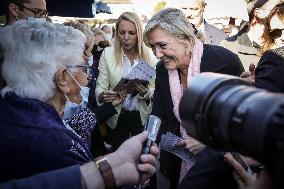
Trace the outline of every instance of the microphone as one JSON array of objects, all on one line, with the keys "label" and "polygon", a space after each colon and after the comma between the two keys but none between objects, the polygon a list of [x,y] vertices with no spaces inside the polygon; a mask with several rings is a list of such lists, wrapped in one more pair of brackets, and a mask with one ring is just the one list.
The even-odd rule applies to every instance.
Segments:
[{"label": "microphone", "polygon": [[[143,146],[142,153],[145,154],[149,154],[150,150],[150,149],[152,145],[156,140],[159,129],[161,124],[161,120],[157,116],[151,115],[150,115],[147,120],[145,124],[144,129],[145,130],[148,132],[148,138],[145,142]],[[139,179],[136,185],[136,189],[141,189],[142,187],[142,173],[139,174]]]}]

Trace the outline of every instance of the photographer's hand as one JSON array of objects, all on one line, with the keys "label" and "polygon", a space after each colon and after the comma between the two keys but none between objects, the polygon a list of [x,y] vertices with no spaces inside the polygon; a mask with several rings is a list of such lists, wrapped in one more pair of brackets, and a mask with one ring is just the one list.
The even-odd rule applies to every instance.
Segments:
[{"label": "photographer's hand", "polygon": [[202,151],[205,147],[205,145],[196,140],[191,137],[187,138],[185,138],[181,143],[177,143],[176,146],[183,146],[188,149],[191,153],[195,155],[196,154],[197,154]]},{"label": "photographer's hand", "polygon": [[224,160],[230,165],[232,166],[234,170],[233,173],[234,178],[238,184],[239,188],[240,189],[252,189],[255,184],[257,179],[256,178],[256,174],[252,176],[252,175],[247,174],[247,173],[243,167],[236,161],[230,153],[226,153],[224,156]]},{"label": "photographer's hand", "polygon": [[251,84],[254,84],[255,82],[255,66],[254,64],[250,64],[249,69],[249,71],[247,71],[243,72],[240,76],[242,79],[243,80]]}]

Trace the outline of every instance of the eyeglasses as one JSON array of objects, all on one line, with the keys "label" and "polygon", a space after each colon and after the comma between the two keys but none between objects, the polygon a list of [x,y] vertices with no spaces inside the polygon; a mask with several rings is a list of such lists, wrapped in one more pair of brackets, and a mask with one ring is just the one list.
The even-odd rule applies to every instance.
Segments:
[{"label": "eyeglasses", "polygon": [[35,16],[33,17],[38,18],[47,18],[48,17],[48,13],[47,10],[42,10],[40,9],[34,10],[24,6],[25,5],[17,4],[17,6],[19,6],[28,10],[32,12]]},{"label": "eyeglasses", "polygon": [[275,29],[270,31],[270,34],[272,38],[276,39],[280,37],[281,37],[282,33],[284,29],[284,28],[282,29]]},{"label": "eyeglasses", "polygon": [[87,65],[69,65],[71,66],[67,66],[67,68],[81,68],[85,74],[86,74],[87,78],[91,78],[92,76],[91,68],[93,68],[91,66]]}]

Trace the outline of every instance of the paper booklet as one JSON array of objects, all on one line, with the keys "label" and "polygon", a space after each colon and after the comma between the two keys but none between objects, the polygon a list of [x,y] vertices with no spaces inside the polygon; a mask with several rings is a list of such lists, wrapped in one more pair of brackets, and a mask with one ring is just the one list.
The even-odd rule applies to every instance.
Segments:
[{"label": "paper booklet", "polygon": [[169,152],[179,157],[190,164],[194,164],[196,160],[195,156],[187,149],[185,147],[177,146],[175,145],[178,143],[182,141],[183,141],[183,139],[169,132],[166,132],[168,133],[162,135],[161,138],[160,144],[160,148]]},{"label": "paper booklet", "polygon": [[119,92],[120,91],[127,90],[128,95],[129,94],[132,94],[135,90],[135,85],[138,84],[142,84],[145,86],[147,86],[149,82],[155,79],[155,74],[156,76],[155,69],[153,68],[148,64],[144,62],[140,61],[131,71],[128,75],[122,78],[115,87],[114,90],[115,91]]}]

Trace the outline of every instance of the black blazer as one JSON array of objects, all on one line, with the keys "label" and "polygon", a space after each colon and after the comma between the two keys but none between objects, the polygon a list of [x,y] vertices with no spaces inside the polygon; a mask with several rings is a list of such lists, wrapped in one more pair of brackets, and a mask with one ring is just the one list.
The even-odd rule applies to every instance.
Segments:
[{"label": "black blazer", "polygon": [[[170,92],[168,72],[163,64],[159,62],[156,68],[156,74],[155,89],[153,101],[153,105],[152,114],[157,116],[161,118],[162,122],[157,139],[158,143],[160,140],[161,134],[168,132],[170,132],[180,137],[180,124],[173,112],[173,105],[171,96]],[[204,45],[203,55],[201,60],[200,71],[203,72],[213,72],[233,75],[238,76],[244,71],[244,69],[237,55],[228,50],[224,48],[219,46],[209,45]],[[177,188],[180,166],[180,159],[162,150],[160,160],[160,169],[164,176],[170,178],[171,188]]]},{"label": "black blazer", "polygon": [[255,71],[255,86],[261,88],[265,89],[272,92],[277,92],[284,93],[284,47],[280,47],[280,48],[274,50],[266,51],[262,56]]},{"label": "black blazer", "polygon": [[[180,136],[180,130],[179,128],[180,124],[175,116],[173,112],[173,105],[171,96],[170,92],[168,72],[163,64],[159,62],[156,68],[156,74],[155,89],[153,101],[153,105],[152,114],[157,116],[162,119],[162,124],[160,128],[159,137],[163,133],[167,132],[171,132],[176,135]],[[220,46],[208,45],[204,45],[203,55],[201,60],[200,71],[203,72],[211,72],[220,73],[238,76],[244,71],[244,69],[237,55],[226,49]],[[160,138],[157,138],[158,143]]]}]

